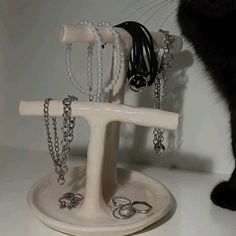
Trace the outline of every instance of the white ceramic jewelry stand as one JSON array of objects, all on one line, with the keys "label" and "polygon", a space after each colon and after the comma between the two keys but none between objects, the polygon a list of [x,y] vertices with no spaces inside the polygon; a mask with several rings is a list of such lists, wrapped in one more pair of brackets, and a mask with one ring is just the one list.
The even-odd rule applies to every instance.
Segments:
[{"label": "white ceramic jewelry stand", "polygon": [[[128,62],[129,53],[132,45],[131,38],[125,31],[118,29],[121,34],[125,56],[124,64],[122,66],[121,78],[111,94],[109,103],[74,102],[72,105],[72,115],[76,117],[82,117],[87,120],[90,127],[90,137],[87,155],[87,165],[86,170],[79,168],[71,168],[66,175],[66,183],[60,187],[56,182],[57,178],[56,174],[51,174],[39,180],[30,190],[28,196],[28,201],[31,208],[35,215],[43,222],[56,230],[73,235],[115,235],[126,235],[140,230],[155,222],[167,214],[171,208],[172,204],[172,197],[166,188],[157,181],[135,171],[120,169],[117,170],[116,165],[118,153],[119,133],[119,122],[131,123],[148,127],[157,127],[165,129],[176,129],[178,122],[178,115],[174,113],[144,108],[137,108],[119,104],[123,103],[124,87]],[[145,201],[153,206],[153,210],[146,215],[138,214],[126,220],[119,220],[113,217],[111,199],[115,195],[127,197],[133,200]],[[93,36],[87,28],[83,26],[63,26],[60,37],[63,42],[68,42],[83,41],[90,42],[94,40]],[[84,202],[78,207],[71,210],[65,209],[60,209],[57,200],[65,192],[77,191],[85,196]],[[26,102],[22,101],[20,104],[20,114],[28,116],[43,116],[43,101]],[[50,104],[50,116],[62,116],[63,110],[62,101],[52,101]],[[100,30],[106,42],[112,42],[112,35],[108,30],[101,28]],[[181,48],[181,40],[176,38],[175,50]],[[161,42],[159,34],[157,42]]]}]

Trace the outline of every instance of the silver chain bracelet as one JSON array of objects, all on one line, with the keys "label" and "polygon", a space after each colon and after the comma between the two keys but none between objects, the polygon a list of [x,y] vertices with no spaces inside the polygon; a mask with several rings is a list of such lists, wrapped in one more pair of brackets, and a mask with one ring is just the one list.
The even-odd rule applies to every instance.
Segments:
[{"label": "silver chain bracelet", "polygon": [[[167,73],[168,69],[172,67],[173,61],[173,56],[172,45],[174,41],[174,36],[170,35],[168,31],[159,30],[164,34],[165,40],[164,38],[164,43],[165,45],[163,54],[162,54],[159,72],[155,80],[154,99],[154,109],[157,109],[166,110],[166,103],[167,87],[168,75]],[[166,149],[163,143],[164,141],[164,130],[159,128],[154,128],[153,133],[154,138],[153,139],[153,143],[155,152],[159,157]]]},{"label": "silver chain bracelet", "polygon": [[75,118],[71,116],[72,108],[71,110],[71,105],[73,101],[79,100],[74,96],[68,95],[63,101],[63,123],[61,128],[62,132],[62,139],[60,143],[59,140],[57,126],[57,121],[56,117],[52,117],[53,133],[53,137],[52,139],[50,128],[49,105],[52,98],[46,98],[44,102],[44,119],[46,128],[47,140],[49,152],[55,168],[55,171],[58,176],[57,182],[61,185],[63,185],[65,181],[65,177],[64,176],[68,169],[66,162],[70,155],[70,144],[73,139],[73,131],[75,124]]}]

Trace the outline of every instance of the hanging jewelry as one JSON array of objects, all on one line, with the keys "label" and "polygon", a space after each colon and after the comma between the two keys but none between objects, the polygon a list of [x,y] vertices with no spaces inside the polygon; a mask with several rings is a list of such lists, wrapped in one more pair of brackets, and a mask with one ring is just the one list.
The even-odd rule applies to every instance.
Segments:
[{"label": "hanging jewelry", "polygon": [[44,102],[44,119],[46,128],[48,147],[51,158],[52,158],[55,169],[56,174],[58,175],[58,179],[57,180],[60,185],[64,184],[65,180],[64,176],[68,169],[66,162],[70,155],[70,144],[72,141],[74,136],[73,135],[73,131],[75,124],[75,118],[71,116],[71,102],[79,100],[75,97],[69,95],[68,97],[63,100],[63,125],[61,129],[62,129],[62,137],[61,146],[60,144],[57,129],[57,122],[56,117],[52,117],[53,130],[54,142],[51,136],[50,128],[49,107],[50,101],[53,99],[49,98],[46,98]]},{"label": "hanging jewelry", "polygon": [[92,23],[87,21],[80,21],[80,25],[88,26],[95,36],[97,44],[97,77],[96,90],[93,89],[92,66],[92,60],[94,43],[90,43],[88,47],[87,71],[87,80],[88,90],[84,89],[79,83],[76,79],[72,71],[71,58],[72,44],[66,44],[66,57],[65,59],[66,63],[66,67],[68,76],[78,90],[83,93],[89,95],[89,101],[93,101],[95,97],[96,101],[100,102],[103,94],[111,91],[114,87],[118,80],[120,76],[121,67],[123,60],[123,54],[121,44],[120,34],[113,29],[109,22],[102,21],[99,26],[107,27],[113,34],[114,40],[114,50],[116,51],[115,55],[115,73],[113,78],[110,82],[105,88],[103,78],[103,69],[102,48],[104,47],[104,43],[102,37]]},{"label": "hanging jewelry", "polygon": [[89,43],[89,45],[87,49],[88,50],[87,65],[87,80],[88,90],[90,94],[89,97],[89,101],[93,101],[94,100],[94,96],[92,95],[93,89],[93,80],[92,69],[93,61],[92,63],[93,49],[93,45],[94,45],[93,43]]},{"label": "hanging jewelry", "polygon": [[140,23],[132,21],[128,21],[120,24],[116,26],[124,29],[130,34],[132,38],[132,42],[133,46],[130,54],[128,71],[127,76],[128,82],[130,89],[136,92],[142,92],[146,87],[151,86],[154,82],[158,70],[158,66],[159,62],[158,62],[154,47],[154,41],[152,36],[148,29]]},{"label": "hanging jewelry", "polygon": [[[159,71],[159,72],[155,80],[154,99],[154,109],[157,109],[166,110],[166,99],[168,75],[167,73],[169,68],[171,68],[173,63],[173,56],[172,45],[174,41],[174,37],[167,31],[160,30],[164,35],[164,43],[165,45],[161,60]],[[153,141],[154,149],[157,155],[161,155],[165,150],[166,149],[163,143],[164,141],[164,130],[159,128],[154,128],[153,133],[153,137],[154,135]]]},{"label": "hanging jewelry", "polygon": [[[49,152],[54,164],[56,174],[59,176],[57,180],[60,185],[63,185],[65,182],[65,174],[68,169],[66,162],[70,155],[70,144],[73,139],[73,132],[75,124],[75,117],[72,117],[71,114],[72,111],[71,106],[72,102],[78,100],[76,97],[68,95],[68,97],[63,100],[63,124],[61,128],[62,132],[62,139],[59,143],[59,139],[57,129],[57,122],[56,117],[52,117],[53,131],[54,143],[51,136],[50,128],[49,105],[52,98],[46,98],[44,102],[44,118],[46,129],[48,145]],[[83,201],[84,197],[78,193],[68,192],[58,199],[60,208],[66,208],[71,209],[79,205]],[[60,147],[60,143],[61,143],[61,149]]]},{"label": "hanging jewelry", "polygon": [[[100,97],[100,89],[102,86],[103,77],[102,50],[103,41],[102,37],[92,23],[85,20],[81,21],[79,25],[88,26],[91,31],[94,35],[97,43],[97,91],[95,92],[91,89],[93,85],[91,82],[92,82],[92,72],[91,67],[92,69],[92,64],[87,65],[87,75],[88,85],[89,89],[86,89],[81,86],[79,82],[75,77],[72,70],[71,59],[72,44],[70,43],[66,44],[66,55],[65,59],[67,72],[69,78],[77,89],[82,93],[86,94],[89,96],[96,97],[94,96]],[[90,43],[89,46],[88,51],[90,54],[88,53],[89,61],[91,62],[93,46],[93,43]]]},{"label": "hanging jewelry", "polygon": [[[106,21],[103,21],[97,24],[101,27],[106,27],[112,33],[114,42],[113,46],[114,54],[114,73],[113,78],[104,90],[106,94],[112,90],[119,79],[120,77],[121,68],[123,63],[124,58],[124,54],[122,50],[121,37],[119,33],[113,28],[110,22]],[[103,47],[104,49],[104,44]]]}]

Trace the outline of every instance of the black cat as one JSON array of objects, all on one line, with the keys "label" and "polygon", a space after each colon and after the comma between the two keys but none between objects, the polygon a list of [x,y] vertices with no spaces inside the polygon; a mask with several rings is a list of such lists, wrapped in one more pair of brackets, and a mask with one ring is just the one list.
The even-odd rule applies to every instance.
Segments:
[{"label": "black cat", "polygon": [[[180,0],[177,17],[182,33],[195,49],[196,53],[203,62],[207,70],[211,76],[216,86],[221,93],[222,97],[226,100],[229,110],[231,123],[232,151],[236,160],[236,32],[235,28],[236,20],[236,0]],[[211,200],[218,206],[232,210],[236,210],[236,168],[235,168],[229,180],[218,184],[213,190],[211,194]]]}]

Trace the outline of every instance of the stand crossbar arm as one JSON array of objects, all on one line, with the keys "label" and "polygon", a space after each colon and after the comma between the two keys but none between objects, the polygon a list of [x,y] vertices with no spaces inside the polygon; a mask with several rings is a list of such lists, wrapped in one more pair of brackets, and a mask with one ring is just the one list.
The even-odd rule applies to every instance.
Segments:
[{"label": "stand crossbar arm", "polygon": [[[107,124],[113,121],[117,121],[134,124],[147,127],[156,127],[173,130],[177,128],[178,122],[178,114],[170,112],[160,110],[156,110],[149,108],[138,108],[130,106],[124,105],[107,103],[87,102],[72,102],[72,116],[77,117],[82,117],[89,121],[94,120],[92,119],[100,120]],[[43,116],[43,101],[21,101],[19,110],[21,115],[28,116]],[[50,113],[48,113],[52,116],[62,116],[63,110],[63,106],[61,101],[50,101]]]}]

